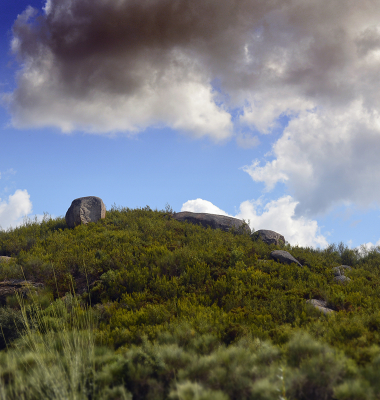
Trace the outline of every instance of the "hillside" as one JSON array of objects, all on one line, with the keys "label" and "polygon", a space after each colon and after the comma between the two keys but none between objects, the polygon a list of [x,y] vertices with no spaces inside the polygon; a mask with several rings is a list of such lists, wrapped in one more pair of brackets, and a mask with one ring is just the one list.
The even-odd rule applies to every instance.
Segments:
[{"label": "hillside", "polygon": [[[44,284],[43,289],[25,299],[9,295],[0,309],[0,322],[3,332],[0,372],[1,383],[0,398],[189,399],[380,399],[380,252],[376,249],[362,255],[340,243],[323,250],[288,246],[282,248],[266,244],[247,233],[238,235],[173,220],[171,208],[155,212],[148,207],[135,210],[113,207],[101,221],[68,229],[63,218],[51,219],[46,216],[42,222],[26,221],[22,227],[0,232],[0,256],[12,257],[10,262],[0,262],[0,281],[23,279]],[[286,249],[303,265],[283,265],[270,259],[270,252],[277,249]],[[343,284],[334,281],[333,266],[351,265],[350,282]],[[56,390],[42,366],[59,370],[63,377]],[[325,315],[308,303],[310,299],[325,300],[334,313]],[[80,368],[71,364],[76,350],[80,356]],[[61,335],[63,331],[71,332],[64,346]],[[67,359],[68,349],[75,350]]]}]

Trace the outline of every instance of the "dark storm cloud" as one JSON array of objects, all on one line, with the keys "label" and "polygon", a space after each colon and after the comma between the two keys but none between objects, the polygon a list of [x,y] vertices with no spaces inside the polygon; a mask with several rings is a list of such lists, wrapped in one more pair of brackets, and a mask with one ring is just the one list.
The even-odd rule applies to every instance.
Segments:
[{"label": "dark storm cloud", "polygon": [[[30,8],[19,16],[13,27],[13,50],[23,64],[16,91],[8,98],[15,125],[57,125],[67,131],[78,128],[102,132],[125,130],[135,131],[156,123],[163,123],[173,127],[190,131],[196,135],[209,134],[217,139],[227,137],[231,132],[230,116],[224,108],[216,105],[210,80],[219,76],[217,69],[228,70],[232,59],[235,66],[240,63],[242,48],[241,39],[251,30],[253,20],[260,19],[272,3],[263,1],[255,3],[245,0],[223,2],[194,0],[129,0],[119,1],[53,0],[46,3],[44,15],[36,16],[36,11]],[[193,122],[185,120],[182,116],[187,108],[193,116]],[[196,92],[203,96],[196,103],[192,98]],[[71,112],[75,100],[78,113]],[[170,109],[163,109],[162,102],[167,102]]]},{"label": "dark storm cloud", "polygon": [[[208,97],[204,99],[216,121],[225,125],[222,136],[231,128],[225,106],[266,103],[276,95],[276,108],[267,110],[267,119],[255,121],[247,110],[247,121],[263,129],[280,113],[299,106],[293,102],[322,101],[334,105],[344,105],[358,96],[363,89],[355,79],[360,57],[372,51],[378,42],[378,31],[372,27],[377,18],[371,12],[375,2],[368,1],[364,9],[353,1],[309,2],[290,0],[223,0],[50,0],[46,3],[44,15],[36,16],[36,11],[30,8],[20,15],[14,25],[13,49],[24,66],[19,78],[19,84],[10,101],[15,123],[62,125],[61,113],[53,107],[52,114],[57,116],[46,119],[39,112],[55,99],[70,103],[74,100],[82,101],[83,117],[73,115],[70,119],[63,106],[61,112],[66,121],[71,121],[64,130],[79,127],[102,131],[137,129],[155,122],[176,125],[176,112],[165,114],[154,98],[149,96],[150,90],[182,102],[201,86]],[[118,99],[118,104],[124,104],[126,123],[112,124],[107,120],[92,119],[103,102],[107,104],[110,98]],[[128,99],[136,99],[136,106],[142,115],[137,119],[130,115]],[[226,97],[217,96],[210,84],[216,78]],[[211,129],[204,119],[199,121],[199,128]],[[179,83],[184,87],[174,93],[170,90]],[[121,110],[113,116],[120,122]],[[194,114],[201,112],[190,102],[187,106],[195,107]],[[151,105],[143,108],[144,99]],[[216,107],[223,100],[225,107]]]}]

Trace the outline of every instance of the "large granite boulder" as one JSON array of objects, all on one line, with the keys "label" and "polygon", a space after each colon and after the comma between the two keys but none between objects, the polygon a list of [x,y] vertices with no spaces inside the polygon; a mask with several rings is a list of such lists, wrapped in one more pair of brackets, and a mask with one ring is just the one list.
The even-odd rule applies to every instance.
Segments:
[{"label": "large granite boulder", "polygon": [[13,279],[15,280],[11,280],[5,281],[0,282],[0,304],[5,306],[7,297],[14,295],[17,293],[23,298],[27,298],[29,293],[43,288],[43,284],[30,281]]},{"label": "large granite boulder", "polygon": [[267,244],[273,244],[282,246],[285,244],[285,240],[284,236],[276,232],[269,230],[259,230],[255,232],[252,236],[254,240],[260,239]]},{"label": "large granite boulder", "polygon": [[232,229],[235,232],[240,234],[245,233],[251,234],[249,226],[239,219],[227,216],[204,213],[197,213],[189,212],[185,211],[185,212],[174,213],[172,218],[179,221],[186,221],[193,224],[197,224],[201,225],[206,228],[210,227],[213,229],[220,229],[227,232]]},{"label": "large granite boulder", "polygon": [[78,225],[85,224],[92,222],[96,222],[100,219],[104,219],[106,214],[106,209],[104,203],[99,197],[91,196],[75,199],[72,203],[66,214],[65,219],[67,224],[69,228],[73,228]]},{"label": "large granite boulder", "polygon": [[292,256],[289,252],[282,250],[275,250],[270,253],[270,255],[275,261],[286,264],[290,264],[295,263],[299,265],[300,266],[302,266],[299,261]]}]

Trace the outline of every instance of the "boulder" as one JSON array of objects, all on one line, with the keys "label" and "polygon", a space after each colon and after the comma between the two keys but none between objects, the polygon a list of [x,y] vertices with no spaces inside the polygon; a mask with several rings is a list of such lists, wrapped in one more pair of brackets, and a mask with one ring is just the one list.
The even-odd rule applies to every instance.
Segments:
[{"label": "boulder", "polygon": [[106,213],[106,209],[104,203],[99,197],[91,196],[75,199],[72,203],[66,214],[65,219],[67,224],[69,228],[73,228],[78,225],[82,224],[86,224],[90,222],[96,222],[100,219],[105,218]]},{"label": "boulder", "polygon": [[347,271],[351,271],[353,269],[349,266],[345,265],[340,265],[340,266],[332,268],[332,271],[334,275],[334,281],[337,283],[347,283],[351,280],[349,277],[345,276],[345,272]]},{"label": "boulder", "polygon": [[185,212],[174,213],[172,218],[179,221],[186,221],[193,224],[197,224],[201,225],[206,228],[210,227],[213,229],[220,229],[228,232],[229,230],[234,229],[236,233],[242,234],[243,233],[251,233],[249,226],[239,219],[227,216],[204,213],[197,213],[189,212],[185,211]]},{"label": "boulder", "polygon": [[311,304],[313,306],[320,311],[325,314],[333,313],[335,311],[327,307],[327,302],[323,300],[311,299],[312,300],[307,300],[307,303]]},{"label": "boulder", "polygon": [[284,236],[276,232],[269,230],[258,230],[252,235],[254,240],[260,239],[264,242],[269,245],[272,244],[283,246],[285,244],[285,240]]},{"label": "boulder", "polygon": [[334,276],[344,276],[346,271],[350,271],[353,269],[349,266],[345,265],[340,265],[340,266],[332,268],[332,273],[333,271]]},{"label": "boulder", "polygon": [[336,267],[332,268],[333,275],[336,277],[337,276],[341,276],[341,272],[339,267]]},{"label": "boulder", "polygon": [[0,263],[3,262],[10,262],[12,258],[7,256],[0,256]]},{"label": "boulder", "polygon": [[29,292],[44,288],[43,287],[43,284],[30,281],[13,279],[15,280],[11,280],[5,281],[0,282],[0,304],[5,305],[6,303],[6,298],[13,295],[17,293],[23,298],[27,297]]},{"label": "boulder", "polygon": [[295,263],[299,265],[300,266],[302,266],[299,261],[292,256],[289,252],[282,250],[275,250],[270,253],[270,255],[275,261],[286,264],[290,264]]}]

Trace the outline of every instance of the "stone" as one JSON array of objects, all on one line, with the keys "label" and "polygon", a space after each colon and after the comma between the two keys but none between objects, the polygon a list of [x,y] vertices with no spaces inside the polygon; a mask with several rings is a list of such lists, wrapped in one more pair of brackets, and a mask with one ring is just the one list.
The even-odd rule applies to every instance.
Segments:
[{"label": "stone", "polygon": [[0,263],[3,262],[10,262],[12,258],[7,256],[0,256]]},{"label": "stone", "polygon": [[320,311],[325,314],[333,313],[335,311],[327,307],[327,302],[323,300],[311,299],[312,300],[307,300],[307,303],[311,304],[313,306]]},{"label": "stone", "polygon": [[334,277],[334,281],[337,283],[347,283],[351,281],[351,279],[350,278],[343,275],[339,275],[341,276],[336,276]]},{"label": "stone", "polygon": [[43,284],[30,281],[13,279],[13,280],[4,281],[0,282],[0,304],[5,305],[6,303],[6,297],[14,295],[17,293],[23,298],[28,297],[28,293],[32,290],[34,291],[43,288]]},{"label": "stone", "polygon": [[220,229],[227,232],[232,229],[239,234],[246,233],[250,234],[251,232],[249,226],[239,219],[227,216],[221,215],[212,214],[204,213],[195,213],[186,211],[184,212],[174,213],[172,218],[178,221],[186,221],[190,223],[195,224],[201,225],[206,228],[210,227],[213,229]]},{"label": "stone", "polygon": [[347,271],[351,271],[353,269],[349,266],[345,265],[340,265],[340,266],[332,268],[332,273],[333,271],[334,276],[341,276],[345,275],[346,270]]},{"label": "stone", "polygon": [[302,266],[299,261],[292,256],[289,252],[282,250],[275,250],[270,253],[270,255],[275,261],[286,264],[290,264],[295,263],[299,265],[300,266]]},{"label": "stone", "polygon": [[252,236],[254,240],[260,239],[264,242],[269,245],[272,244],[283,246],[285,244],[285,240],[284,236],[276,232],[269,230],[259,230],[255,232]]},{"label": "stone", "polygon": [[99,197],[91,196],[75,199],[72,203],[66,214],[65,219],[67,224],[69,228],[73,228],[78,225],[85,224],[92,222],[96,222],[100,219],[104,219],[106,214],[106,209],[104,203]]},{"label": "stone", "polygon": [[341,276],[341,271],[339,267],[336,267],[332,268],[332,271],[335,277],[337,276]]},{"label": "stone", "polygon": [[351,271],[353,269],[349,266],[345,265],[339,265],[341,266],[331,268],[334,275],[334,281],[337,283],[347,283],[351,280],[349,277],[345,276],[345,272],[347,271]]}]

